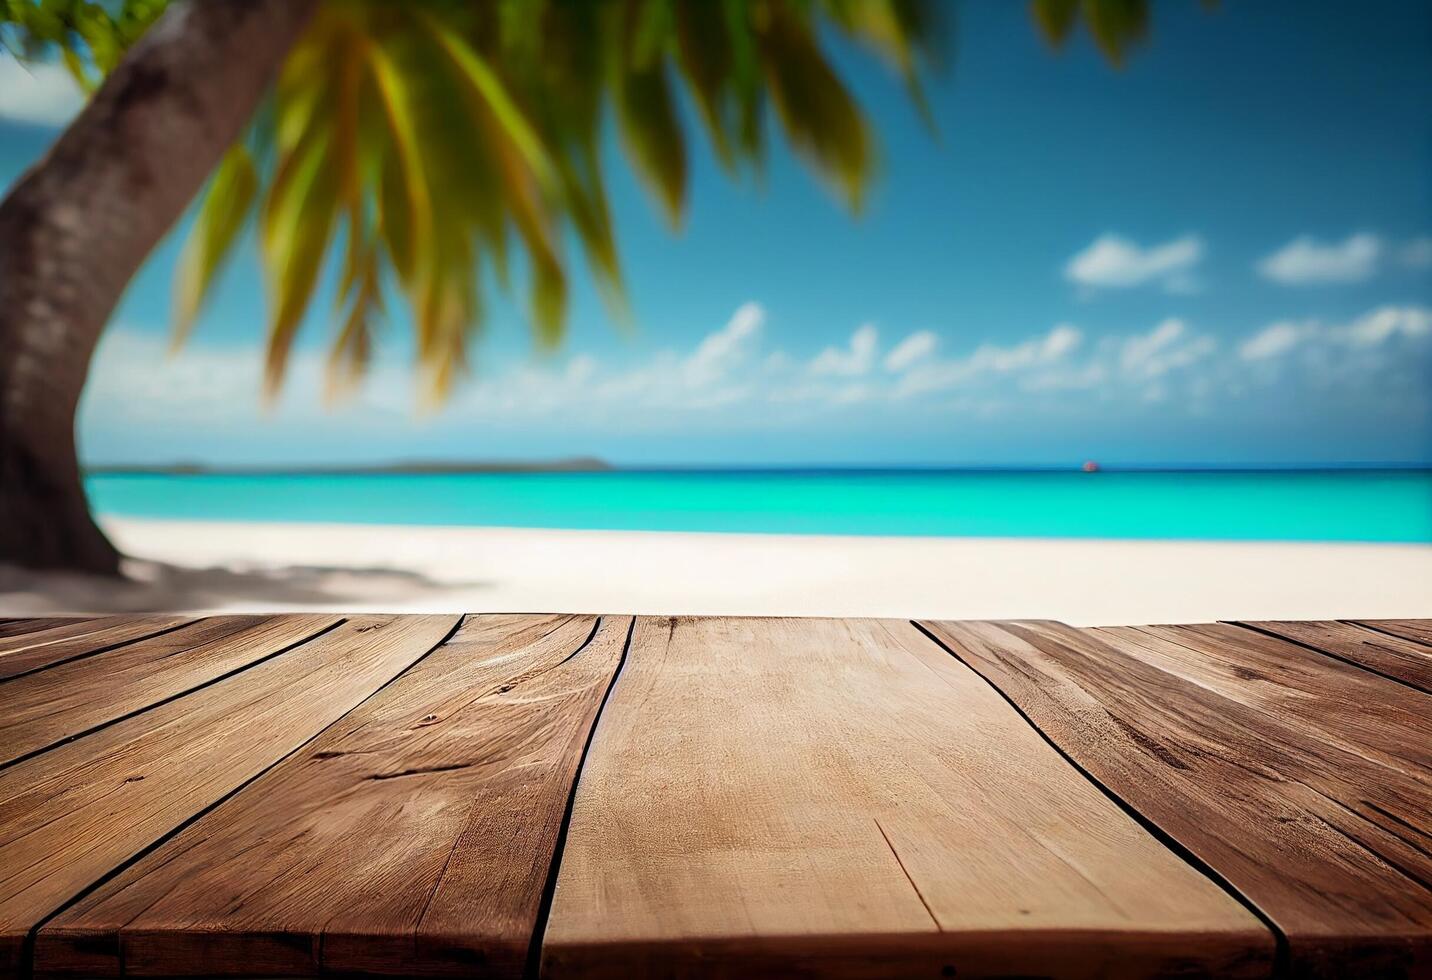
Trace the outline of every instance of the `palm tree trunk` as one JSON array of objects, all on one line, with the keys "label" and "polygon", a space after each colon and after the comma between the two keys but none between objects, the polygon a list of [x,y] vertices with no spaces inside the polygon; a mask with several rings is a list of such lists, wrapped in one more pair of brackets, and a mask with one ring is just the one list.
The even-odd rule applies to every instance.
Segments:
[{"label": "palm tree trunk", "polygon": [[180,0],[139,41],[44,158],[19,181],[0,205],[0,560],[32,567],[118,574],[119,556],[89,514],[75,449],[75,413],[96,342],[123,291],[148,254],[179,217],[248,120],[311,13],[315,0]]}]

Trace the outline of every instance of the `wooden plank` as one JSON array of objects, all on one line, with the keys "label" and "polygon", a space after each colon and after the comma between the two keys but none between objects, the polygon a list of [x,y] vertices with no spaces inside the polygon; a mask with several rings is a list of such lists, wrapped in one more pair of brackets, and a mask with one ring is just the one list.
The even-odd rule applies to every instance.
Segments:
[{"label": "wooden plank", "polygon": [[295,649],[218,683],[11,766],[0,777],[0,976],[15,976],[22,968],[22,943],[30,930],[102,878],[306,742],[438,644],[458,621],[454,616],[375,617],[357,617]]},{"label": "wooden plank", "polygon": [[630,620],[589,616],[471,616],[451,641],[298,753],[44,927],[36,941],[36,974],[79,973],[87,976],[302,975],[360,972],[431,976],[521,976],[582,749],[622,654]]},{"label": "wooden plank", "polygon": [[54,617],[52,618],[11,618],[0,621],[0,639],[8,638],[45,629],[91,621],[90,618],[70,617]]},{"label": "wooden plank", "polygon": [[1220,695],[1294,724],[1289,733],[1299,742],[1307,741],[1302,732],[1315,731],[1319,738],[1418,778],[1432,779],[1432,700],[1422,693],[1352,665],[1313,652],[1286,641],[1226,624],[1099,629],[1092,632],[1120,648],[1136,647],[1138,656],[1159,668],[1213,690]]},{"label": "wooden plank", "polygon": [[1386,975],[1417,975],[1432,967],[1432,871],[1425,842],[1429,781],[1345,748],[1297,718],[1286,718],[1151,663],[1145,646],[1110,646],[1095,633],[1047,623],[927,623],[930,630],[999,689],[1077,764],[1235,887],[1275,923],[1288,940],[1292,966],[1298,974],[1329,976],[1384,971]]},{"label": "wooden plank", "polygon": [[928,976],[1044,975],[1133,977],[1168,972],[1267,975],[1273,950],[1272,935],[1250,912],[1155,840],[1055,752],[984,682],[905,621],[639,618],[625,666],[599,723],[579,785],[543,948],[542,967],[549,976],[715,975]]},{"label": "wooden plank", "polygon": [[8,679],[125,643],[160,633],[191,621],[190,617],[168,616],[118,616],[99,619],[68,621],[0,640],[0,681]]},{"label": "wooden plank", "polygon": [[1359,625],[1383,633],[1389,634],[1424,645],[1432,645],[1432,620],[1416,619],[1414,620],[1372,620],[1354,621]]},{"label": "wooden plank", "polygon": [[4,687],[4,714],[0,716],[0,766],[182,693],[302,641],[338,623],[341,617],[320,615],[214,617],[104,652],[16,678]]},{"label": "wooden plank", "polygon": [[1332,656],[1361,665],[1370,670],[1398,680],[1427,693],[1432,693],[1432,647],[1408,638],[1377,631],[1357,624],[1333,621],[1304,622],[1251,621],[1239,625],[1277,635],[1323,651]]},{"label": "wooden plank", "polygon": [[75,638],[102,631],[109,628],[130,624],[144,617],[126,616],[114,616],[98,618],[44,618],[17,620],[7,624],[11,628],[0,641],[0,656],[23,649],[63,639]]}]

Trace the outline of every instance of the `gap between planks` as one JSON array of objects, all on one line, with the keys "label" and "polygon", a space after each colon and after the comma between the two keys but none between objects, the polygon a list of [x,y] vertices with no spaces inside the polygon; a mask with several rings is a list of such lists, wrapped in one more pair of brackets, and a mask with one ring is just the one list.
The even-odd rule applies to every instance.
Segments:
[{"label": "gap between planks", "polygon": [[[560,825],[540,902],[536,921],[524,968],[524,977],[537,979],[541,972],[541,958],[563,855],[582,778],[595,736],[613,692],[625,669],[638,617],[631,615],[618,664],[604,693],[586,737]],[[599,617],[592,636],[600,626],[603,617]]]},{"label": "gap between planks", "polygon": [[[94,938],[123,932],[123,972],[141,974],[231,973],[242,965],[266,974],[296,975],[331,969],[443,975],[481,963],[496,975],[516,975],[530,956],[540,902],[554,866],[553,841],[568,813],[580,758],[631,635],[627,617],[476,617],[391,684],[389,693],[364,702],[206,821],[181,834],[41,931],[35,966],[41,972],[90,964],[93,973],[114,973],[113,954],[88,954]],[[419,849],[404,875],[380,857],[391,837],[398,856]],[[366,826],[373,842],[335,848],[335,835]],[[339,878],[286,879],[287,870],[314,864]],[[225,904],[235,888],[250,896],[241,913]],[[336,825],[323,816],[340,797],[346,814]],[[289,802],[274,814],[271,798]]]},{"label": "gap between planks", "polygon": [[1423,640],[1410,635],[1388,632],[1370,623],[1354,621],[1303,622],[1291,621],[1229,621],[1227,625],[1235,626],[1293,644],[1425,694],[1432,695],[1432,640]]},{"label": "gap between planks", "polygon": [[1180,841],[1080,763],[1034,721],[1024,708],[982,672],[960,655],[952,643],[948,643],[937,636],[921,621],[911,620],[912,625],[948,654],[968,667],[988,685],[1049,746],[1090,783],[1169,850],[1194,869],[1209,879],[1260,921],[1271,932],[1276,945],[1271,976],[1280,978],[1286,971],[1288,960],[1288,938],[1271,918],[1229,880]]},{"label": "gap between planks", "polygon": [[[41,927],[111,880],[171,838],[240,793],[254,781],[322,734],[326,728],[382,690],[453,635],[464,618],[455,615],[450,625],[429,642],[422,643],[421,650],[402,664],[406,654],[400,642],[389,652],[380,652],[377,648],[363,655],[368,661],[347,663],[348,669],[356,673],[336,679],[342,685],[348,685],[354,700],[334,715],[305,735],[298,728],[294,744],[270,757],[262,744],[256,749],[252,771],[208,798],[202,788],[172,787],[173,791],[184,790],[195,797],[195,811],[165,827],[163,814],[157,809],[160,801],[149,801],[149,811],[116,841],[93,841],[91,849],[75,855],[70,863],[38,878],[30,877],[30,884],[19,884],[19,890],[0,896],[0,976],[32,970],[34,943]],[[75,755],[88,742],[71,742],[0,774],[0,786],[12,794],[0,800],[0,808],[16,806],[16,801],[32,797],[45,778],[42,771],[25,771],[18,788],[9,785],[21,772],[63,755]],[[271,659],[252,670],[238,673],[239,678],[254,678],[264,672],[284,671],[306,677],[304,671],[326,676],[343,664],[342,660],[320,660],[309,667],[291,658]],[[412,617],[408,618],[362,618],[363,622],[348,619],[348,635],[364,635],[365,630],[377,629],[400,622],[419,623],[445,618]],[[125,725],[139,726],[150,715],[174,714],[171,702],[151,712],[141,712],[129,721],[103,728],[94,738],[109,739]],[[159,729],[144,728],[126,737],[107,757],[122,763],[125,746],[141,745]],[[294,648],[318,657],[332,633],[325,633]],[[273,699],[281,690],[266,675],[254,684],[261,699]],[[57,812],[56,819],[66,821],[66,827],[82,819],[78,810]],[[221,722],[229,715],[217,704],[206,717]],[[0,855],[13,847],[21,838],[0,842]],[[30,862],[54,857],[40,845],[39,857],[29,857]],[[83,763],[83,759],[66,759],[67,773]],[[145,820],[158,823],[152,836],[142,825]],[[327,698],[344,698],[341,691],[325,692]],[[166,753],[151,761],[162,765],[171,755]],[[57,884],[44,885],[45,877],[57,877]],[[356,651],[362,646],[356,638],[349,641]],[[214,691],[205,691],[196,696],[208,699]],[[367,681],[378,681],[376,685],[364,692]],[[230,765],[248,765],[240,757]],[[74,806],[84,808],[87,804],[81,798]],[[408,632],[407,626],[400,626],[400,637]],[[24,860],[23,850],[13,860]],[[17,926],[19,931],[19,949],[16,945]],[[92,797],[93,792],[77,786]],[[275,681],[281,681],[283,675],[275,675]],[[58,824],[49,824],[52,833]],[[388,665],[398,669],[388,673]],[[26,895],[37,890],[33,898]]]},{"label": "gap between planks", "polygon": [[[933,634],[922,623],[912,622],[913,626],[945,654],[968,668],[1006,704],[1050,747],[1071,767],[1105,797],[1179,858],[1236,900],[1270,930],[1278,945],[1278,970],[1285,969],[1287,962],[1287,938],[1261,910],[1224,877],[1138,809],[1102,782],[1072,757],[1056,742],[997,684],[963,658],[956,649]],[[533,975],[541,959],[546,931],[551,922],[552,905],[566,850],[567,838],[593,743],[605,718],[608,706],[626,669],[637,622],[634,618],[629,622],[619,661],[608,682],[586,736],[566,801],[557,838],[544,884],[541,904],[527,955],[527,974]],[[35,936],[43,925],[124,871],[204,817],[238,796],[253,783],[296,754],[301,752],[331,728],[410,672],[458,633],[467,617],[458,620],[444,637],[418,658],[371,692],[354,706],[279,759],[195,814],[108,873],[65,903],[32,928],[27,939],[26,962],[30,959]],[[1295,646],[1306,648],[1377,677],[1419,690],[1416,686],[1306,643],[1243,623],[1229,624],[1251,634],[1265,636]],[[261,661],[240,667],[227,674],[101,725],[90,731],[97,731],[219,682],[308,641],[304,640],[267,656]],[[885,830],[876,819],[876,826],[898,865],[933,921],[938,925],[938,919],[908,871]],[[141,637],[88,653],[79,654],[74,660],[140,641]],[[568,657],[577,656],[602,625],[598,618],[586,642]],[[1370,634],[1385,635],[1375,627],[1365,626]],[[163,632],[179,629],[186,624],[182,623]]]},{"label": "gap between planks", "polygon": [[[218,617],[200,620],[14,678],[15,683],[3,690],[10,713],[0,724],[0,771],[56,748],[208,688],[318,638],[348,621],[344,617],[295,615],[262,617]],[[146,680],[161,679],[157,689],[132,699],[129,709],[109,714],[109,686],[115,683],[112,654],[144,657],[158,640],[164,647],[179,639],[177,651],[155,650],[159,662],[154,669]],[[246,660],[242,651],[226,651],[235,663],[217,673],[205,670],[202,658],[219,648],[238,644],[286,626],[290,636],[260,646]],[[190,673],[195,682],[186,687],[182,676],[172,678],[165,688],[162,675],[174,674],[175,657],[201,661]],[[213,623],[221,628],[224,618],[238,621],[211,638],[191,637],[185,634]],[[102,686],[103,690],[90,690],[90,701],[61,705],[56,712],[54,700],[74,697],[84,686]],[[120,691],[121,704],[129,691]]]},{"label": "gap between planks", "polygon": [[0,640],[0,684],[34,674],[45,669],[80,660],[181,629],[198,621],[191,617],[132,617],[116,616],[99,619],[79,619],[66,621],[38,620],[32,622],[55,623],[38,630],[29,630]]},{"label": "gap between planks", "polygon": [[[1426,971],[1432,948],[1432,902],[1423,891],[1427,832],[1402,819],[1428,810],[1425,754],[1427,715],[1423,695],[1328,657],[1307,657],[1292,643],[1229,626],[1153,627],[1077,630],[1049,623],[935,623],[929,627],[954,649],[978,659],[977,669],[1075,761],[1227,878],[1286,938],[1294,971],[1326,976],[1349,970]],[[1366,712],[1382,711],[1380,719],[1335,701],[1343,682]]]},{"label": "gap between planks", "polygon": [[1142,828],[1057,752],[977,674],[907,621],[641,617],[635,626],[629,659],[598,725],[562,859],[543,955],[543,974],[615,977],[647,970],[720,976],[787,970],[841,977],[879,975],[882,970],[950,970],[971,976],[1010,971],[1085,976],[1194,968],[1267,975],[1277,944],[1264,922]]}]

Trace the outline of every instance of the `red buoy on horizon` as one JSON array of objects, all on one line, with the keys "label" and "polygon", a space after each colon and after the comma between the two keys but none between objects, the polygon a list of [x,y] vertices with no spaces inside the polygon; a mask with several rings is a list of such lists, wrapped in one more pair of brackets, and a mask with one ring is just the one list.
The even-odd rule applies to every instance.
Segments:
[{"label": "red buoy on horizon", "polygon": [[1099,472],[1100,468],[1098,463],[1092,460],[1088,460],[1083,463],[1082,468],[1083,472],[1088,473],[1094,473]]}]

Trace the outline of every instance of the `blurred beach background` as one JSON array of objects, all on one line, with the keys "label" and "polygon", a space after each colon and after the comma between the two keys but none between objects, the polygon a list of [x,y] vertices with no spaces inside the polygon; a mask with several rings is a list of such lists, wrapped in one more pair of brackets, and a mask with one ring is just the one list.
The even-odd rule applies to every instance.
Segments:
[{"label": "blurred beach background", "polygon": [[[890,68],[830,30],[821,43],[878,138],[878,164],[854,218],[806,170],[799,153],[772,135],[763,167],[732,180],[700,136],[699,109],[684,95],[676,108],[690,139],[679,228],[655,206],[616,121],[603,122],[599,147],[631,315],[614,318],[598,279],[572,262],[563,342],[534,349],[525,306],[488,282],[481,330],[466,345],[470,371],[439,404],[425,398],[410,310],[392,302],[362,381],[335,403],[325,381],[340,269],[325,264],[276,399],[264,400],[265,275],[255,232],[245,230],[190,340],[170,350],[173,283],[191,213],[142,266],[99,343],[77,420],[89,505],[125,557],[125,581],[66,571],[0,570],[0,615],[154,609],[342,609],[1048,618],[1084,625],[1232,619],[1432,617],[1432,8],[1422,2],[1149,4],[1146,28],[1115,58],[1085,29],[1054,47],[1024,3],[951,3],[945,64],[925,79],[923,110]],[[84,102],[61,65],[0,57],[0,187],[38,163]]]}]

